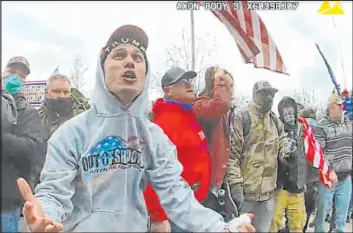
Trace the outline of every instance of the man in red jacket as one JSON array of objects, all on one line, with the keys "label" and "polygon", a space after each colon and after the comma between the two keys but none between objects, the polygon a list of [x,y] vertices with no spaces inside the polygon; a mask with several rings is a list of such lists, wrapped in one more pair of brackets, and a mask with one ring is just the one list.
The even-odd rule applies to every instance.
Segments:
[{"label": "man in red jacket", "polygon": [[[207,146],[207,141],[201,127],[195,118],[192,108],[192,104],[195,98],[195,94],[190,82],[197,74],[192,71],[186,72],[180,68],[176,67],[168,70],[162,79],[162,86],[165,94],[164,99],[157,99],[152,108],[153,116],[153,122],[160,126],[171,141],[176,146],[178,158],[184,168],[182,176],[189,185],[194,189],[196,198],[201,204],[206,198],[209,190],[210,182],[210,158]],[[170,223],[161,205],[157,196],[150,185],[148,185],[145,194],[146,204],[152,221],[151,232],[179,232],[184,231],[172,222]]]}]

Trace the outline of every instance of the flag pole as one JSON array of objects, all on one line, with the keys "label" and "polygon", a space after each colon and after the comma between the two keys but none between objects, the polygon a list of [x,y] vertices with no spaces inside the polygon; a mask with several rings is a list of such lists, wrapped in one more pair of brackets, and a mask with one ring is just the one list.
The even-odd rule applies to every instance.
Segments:
[{"label": "flag pole", "polygon": [[190,10],[190,17],[191,23],[190,21],[191,29],[191,70],[194,71],[195,71],[195,37],[194,20],[194,14],[193,10]]},{"label": "flag pole", "polygon": [[51,77],[58,73],[59,66],[59,64],[53,72],[51,76],[49,77]]},{"label": "flag pole", "polygon": [[[339,52],[341,63],[342,70],[343,76],[343,82],[344,88],[348,87],[346,85],[346,80],[344,66],[342,54],[340,44],[338,45],[339,47]],[[337,31],[336,26],[335,19],[334,21],[334,17],[332,14],[332,20],[335,31]]]}]

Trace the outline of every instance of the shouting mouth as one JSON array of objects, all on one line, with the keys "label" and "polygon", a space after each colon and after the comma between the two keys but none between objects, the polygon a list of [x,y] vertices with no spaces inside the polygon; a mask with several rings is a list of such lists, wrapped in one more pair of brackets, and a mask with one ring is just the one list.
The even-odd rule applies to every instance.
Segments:
[{"label": "shouting mouth", "polygon": [[135,81],[137,79],[136,76],[135,72],[130,70],[126,71],[123,73],[123,78],[128,81]]}]

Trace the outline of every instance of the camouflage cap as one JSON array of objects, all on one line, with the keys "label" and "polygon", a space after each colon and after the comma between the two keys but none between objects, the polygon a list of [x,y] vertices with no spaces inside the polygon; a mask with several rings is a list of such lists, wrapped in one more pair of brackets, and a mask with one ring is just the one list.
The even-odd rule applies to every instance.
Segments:
[{"label": "camouflage cap", "polygon": [[329,97],[328,102],[327,104],[330,105],[330,104],[335,103],[339,105],[343,104],[344,102],[344,100],[337,94],[335,93],[333,94]]},{"label": "camouflage cap", "polygon": [[268,81],[264,80],[260,81],[259,81],[254,84],[253,89],[253,94],[254,94],[262,90],[270,90],[274,92],[275,93],[279,92],[277,91],[279,90],[273,87],[272,86]]},{"label": "camouflage cap", "polygon": [[30,67],[29,63],[26,58],[25,58],[21,56],[14,56],[16,57],[12,57],[7,64],[8,65],[6,67],[10,66],[14,64],[19,64],[23,65],[24,69],[25,68],[27,75],[30,74]]}]

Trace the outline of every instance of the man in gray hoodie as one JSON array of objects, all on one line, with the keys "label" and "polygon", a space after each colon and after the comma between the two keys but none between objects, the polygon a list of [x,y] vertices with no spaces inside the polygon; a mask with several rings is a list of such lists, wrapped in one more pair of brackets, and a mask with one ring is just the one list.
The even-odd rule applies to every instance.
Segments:
[{"label": "man in gray hoodie", "polygon": [[146,55],[148,40],[147,36],[143,30],[133,25],[126,25],[115,30],[102,50],[98,61],[94,94],[91,108],[67,121],[53,133],[49,140],[45,163],[41,176],[41,182],[36,188],[34,197],[24,179],[18,179],[18,185],[26,202],[23,210],[27,225],[31,232],[41,232],[46,231],[57,232],[62,230],[72,232],[147,232],[148,216],[143,195],[148,180],[158,195],[161,203],[169,218],[182,228],[194,232],[229,232],[233,231],[252,232],[256,230],[249,224],[226,224],[220,215],[198,203],[189,185],[181,178],[182,166],[178,161],[175,147],[161,129],[148,119],[149,105],[148,87],[149,83],[149,66]]}]

